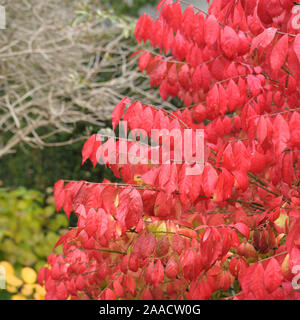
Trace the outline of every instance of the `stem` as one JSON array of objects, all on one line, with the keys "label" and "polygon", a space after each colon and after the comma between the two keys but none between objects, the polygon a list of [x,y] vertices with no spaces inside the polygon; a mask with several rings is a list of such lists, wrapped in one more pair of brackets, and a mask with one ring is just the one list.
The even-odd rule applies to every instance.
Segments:
[{"label": "stem", "polygon": [[[198,7],[194,6],[194,8],[206,15],[209,15],[207,12]],[[188,2],[183,0],[179,0],[180,3],[188,5],[188,6],[192,4]]]},{"label": "stem", "polygon": [[259,262],[263,262],[270,259],[283,255],[288,253],[288,251],[284,251],[284,252],[279,253],[273,256],[268,257],[258,261]]},{"label": "stem", "polygon": [[168,234],[172,234],[176,235],[176,234],[186,237],[190,239],[192,239],[192,237],[186,235],[181,233],[172,232],[168,231],[150,231],[153,233],[161,233]]},{"label": "stem", "polygon": [[269,185],[263,181],[259,178],[250,172],[249,171],[247,175],[249,175],[247,176],[255,180],[261,184],[262,185],[266,187]]},{"label": "stem", "polygon": [[90,250],[96,250],[104,252],[113,253],[121,254],[122,255],[126,255],[127,253],[115,250],[105,249],[93,248]]},{"label": "stem", "polygon": [[270,193],[276,196],[277,197],[281,196],[280,195],[265,187],[253,181],[250,181],[250,183],[256,185],[256,186],[261,188]]},{"label": "stem", "polygon": [[105,289],[112,285],[113,281],[117,280],[121,275],[121,273],[118,273],[115,278],[110,281],[103,289],[99,295],[100,296],[101,296]]}]

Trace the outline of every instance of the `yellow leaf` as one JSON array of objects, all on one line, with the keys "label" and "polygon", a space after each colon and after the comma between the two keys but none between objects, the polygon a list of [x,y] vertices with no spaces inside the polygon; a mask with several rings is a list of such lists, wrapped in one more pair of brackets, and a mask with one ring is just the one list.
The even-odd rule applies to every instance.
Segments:
[{"label": "yellow leaf", "polygon": [[45,296],[46,292],[44,287],[40,286],[39,284],[35,284],[35,289],[38,294],[42,296]]},{"label": "yellow leaf", "polygon": [[274,221],[275,224],[282,228],[285,228],[285,226],[287,222],[287,221],[289,218],[286,214],[282,214],[282,212],[279,217],[278,216],[277,220]]},{"label": "yellow leaf", "polygon": [[26,300],[26,299],[23,295],[19,294],[15,294],[17,295],[13,295],[11,299],[14,300]]},{"label": "yellow leaf", "polygon": [[6,289],[9,293],[16,293],[17,292],[17,288],[14,286],[8,285],[7,284]]},{"label": "yellow leaf", "polygon": [[30,284],[32,284],[36,282],[37,276],[36,272],[32,268],[26,267],[24,268],[23,268],[21,272],[21,276],[25,282],[25,283]]},{"label": "yellow leaf", "polygon": [[44,296],[39,294],[39,293],[36,292],[34,295],[34,299],[37,300],[44,300]]},{"label": "yellow leaf", "polygon": [[34,286],[31,284],[25,284],[22,289],[21,292],[24,296],[28,296],[32,295]]},{"label": "yellow leaf", "polygon": [[115,200],[114,203],[115,207],[117,208],[119,204],[119,196],[117,195]]},{"label": "yellow leaf", "polygon": [[6,261],[1,261],[0,264],[0,266],[4,267],[6,274],[12,274],[13,276],[14,272],[14,269],[11,263]]},{"label": "yellow leaf", "polygon": [[23,281],[14,275],[10,274],[7,274],[6,277],[6,282],[7,284],[12,286],[19,287],[23,284]]}]

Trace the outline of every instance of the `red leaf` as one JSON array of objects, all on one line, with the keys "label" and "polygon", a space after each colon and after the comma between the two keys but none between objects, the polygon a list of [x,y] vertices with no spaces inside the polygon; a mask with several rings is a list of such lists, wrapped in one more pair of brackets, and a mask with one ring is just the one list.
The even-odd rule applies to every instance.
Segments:
[{"label": "red leaf", "polygon": [[165,184],[166,185],[170,178],[171,166],[170,164],[163,164],[160,166],[159,179],[159,187],[162,189],[164,189]]},{"label": "red leaf", "polygon": [[167,197],[171,195],[172,193],[176,191],[177,187],[178,177],[177,166],[175,162],[173,162],[170,166],[170,174],[168,182],[164,188],[167,194]]},{"label": "red leaf", "polygon": [[146,51],[147,52],[143,52],[139,58],[138,64],[139,64],[140,71],[143,72],[148,66],[151,61],[152,57],[152,54],[150,52]]},{"label": "red leaf", "polygon": [[202,175],[202,183],[204,192],[206,196],[206,197],[210,198],[215,191],[216,183],[217,185],[218,175],[215,169],[208,163],[207,163],[204,168]]},{"label": "red leaf", "polygon": [[194,32],[193,34],[194,40],[197,44],[199,48],[201,47],[204,42],[204,27],[205,19],[203,14],[200,10],[195,16],[194,21]]},{"label": "red leaf", "polygon": [[56,287],[56,291],[57,299],[60,300],[66,300],[68,296],[68,291],[67,291],[63,282],[60,282],[58,286]]},{"label": "red leaf", "polygon": [[208,91],[211,81],[211,74],[207,66],[207,64],[203,64],[201,67],[201,84],[203,88],[204,91]]},{"label": "red leaf", "polygon": [[195,13],[194,15],[194,9],[193,5],[189,5],[185,10],[183,14],[183,22],[182,24],[185,36],[188,37],[192,37],[193,34],[194,22]]},{"label": "red leaf", "polygon": [[75,283],[76,287],[79,291],[83,290],[86,284],[84,277],[80,274],[79,274],[76,279]]},{"label": "red leaf", "polygon": [[54,247],[55,248],[59,246],[61,244],[65,242],[66,242],[66,240],[73,237],[73,235],[74,237],[76,233],[76,229],[73,229],[69,231],[60,237],[60,238],[56,243]]},{"label": "red leaf", "polygon": [[164,268],[162,262],[161,264],[161,260],[157,260],[154,267],[152,277],[152,283],[156,286],[162,282],[164,278]]},{"label": "red leaf", "polygon": [[180,171],[178,185],[180,195],[180,199],[182,203],[187,204],[189,199],[188,195],[192,186],[192,177],[191,175],[187,175],[186,172],[187,170],[190,166],[185,163],[184,163]]},{"label": "red leaf", "polygon": [[154,261],[152,261],[148,266],[146,270],[145,277],[146,282],[150,283],[150,284],[152,283],[152,279],[154,268]]},{"label": "red leaf", "polygon": [[260,144],[262,144],[265,140],[267,136],[268,131],[267,128],[267,123],[264,116],[261,116],[258,123],[257,130],[257,137]]},{"label": "red leaf", "polygon": [[219,39],[220,29],[219,23],[214,15],[209,15],[206,20],[205,23],[205,34],[204,39],[205,37],[205,42],[210,46],[214,45],[215,42]]},{"label": "red leaf", "polygon": [[99,234],[99,237],[103,237],[107,230],[108,230],[109,224],[109,220],[108,216],[104,210],[103,209],[99,209],[97,214],[99,215],[99,224],[97,229]]},{"label": "red leaf", "polygon": [[168,72],[167,77],[167,81],[172,85],[176,85],[174,84],[178,81],[177,74],[177,67],[175,63],[173,63],[169,69]]},{"label": "red leaf", "polygon": [[156,238],[152,235],[154,234],[150,233],[149,234],[145,236],[142,240],[141,244],[139,245],[141,246],[140,249],[141,253],[140,251],[142,257],[145,258],[149,257],[154,251],[156,244]]},{"label": "red leaf", "polygon": [[229,26],[225,26],[221,36],[221,47],[225,54],[229,59],[231,59],[236,55],[238,48],[239,38],[235,31],[230,27]]},{"label": "red leaf", "polygon": [[56,182],[54,186],[54,196],[55,204],[57,212],[62,208],[65,200],[65,193],[63,189],[64,187],[64,180],[60,180]]},{"label": "red leaf", "polygon": [[129,208],[128,208],[130,200],[129,193],[130,195],[131,189],[127,188],[129,189],[124,189],[119,195],[119,205],[116,212],[116,218],[120,224],[120,225],[124,227],[125,225],[125,219],[127,215]]},{"label": "red leaf", "polygon": [[176,235],[173,236],[172,242],[172,246],[173,250],[179,254],[181,254],[181,253],[185,246],[185,244],[184,240],[182,236],[176,234]]},{"label": "red leaf", "polygon": [[299,62],[300,64],[300,34],[298,34],[295,39],[294,42],[293,49],[294,47],[294,51],[296,54]]},{"label": "red leaf", "polygon": [[271,27],[266,29],[252,40],[251,49],[250,53],[251,52],[256,48],[258,47],[266,48],[273,40],[276,34],[277,30],[276,28]]},{"label": "red leaf", "polygon": [[156,9],[156,13],[158,13],[158,12],[161,8],[162,6],[171,4],[172,2],[172,0],[160,0],[160,1],[157,6]]},{"label": "red leaf", "polygon": [[108,300],[117,300],[117,298],[115,294],[110,288],[106,288],[103,293],[103,294],[105,298],[103,299]]},{"label": "red leaf", "polygon": [[167,63],[163,61],[161,61],[156,64],[156,65],[149,73],[150,78],[150,82],[151,86],[158,86],[163,81],[167,74]]},{"label": "red leaf", "polygon": [[129,98],[128,97],[124,97],[116,106],[112,114],[112,117],[113,131],[118,124],[119,124],[120,120],[122,117],[126,104],[130,104],[131,103]]},{"label": "red leaf", "polygon": [[88,138],[88,139],[85,143],[82,150],[82,164],[90,157],[93,151],[95,141],[96,137],[96,136],[94,133],[92,136]]},{"label": "red leaf", "polygon": [[287,55],[288,47],[288,35],[285,35],[281,37],[274,47],[271,54],[270,60],[272,69],[275,71],[278,71],[284,63]]},{"label": "red leaf", "polygon": [[300,250],[300,218],[299,218],[295,220],[289,232],[286,243],[288,252],[290,253],[292,250],[295,245],[296,247],[296,242],[298,245]]},{"label": "red leaf", "polygon": [[97,155],[98,148],[101,146],[101,138],[99,135],[95,134],[93,134],[85,143],[82,152],[82,165],[88,158],[92,161],[94,168],[98,162]]},{"label": "red leaf", "polygon": [[153,300],[153,296],[148,286],[144,291],[141,297],[141,300]]},{"label": "red leaf", "polygon": [[131,59],[135,56],[139,54],[143,49],[140,49],[132,53],[130,57],[128,58]]},{"label": "red leaf", "polygon": [[199,104],[193,108],[193,116],[194,120],[198,122],[199,123],[200,123],[204,120],[205,120],[207,116],[207,112],[205,107],[201,104]]},{"label": "red leaf", "polygon": [[283,278],[281,271],[281,267],[275,258],[272,258],[268,263],[268,264],[264,272],[264,283],[265,287],[269,293],[271,293],[277,289],[281,285]]},{"label": "red leaf", "polygon": [[201,67],[199,66],[198,65],[193,73],[191,81],[192,81],[192,86],[194,90],[199,90],[200,86],[201,88],[202,80],[202,76]]},{"label": "red leaf", "polygon": [[256,77],[252,75],[248,75],[247,80],[248,85],[253,96],[256,97],[257,97],[262,90],[262,88],[260,80]]},{"label": "red leaf", "polygon": [[181,6],[179,1],[177,1],[171,5],[170,20],[171,20],[172,28],[173,28],[175,33],[180,29],[182,22],[182,13]]},{"label": "red leaf", "polygon": [[168,262],[166,266],[166,275],[171,279],[175,279],[179,272],[179,267],[177,263],[175,261],[173,257],[171,257],[168,261]]},{"label": "red leaf", "polygon": [[143,39],[145,43],[151,37],[152,33],[152,25],[153,25],[152,21],[148,15],[144,13],[139,18],[135,28],[135,38],[138,43],[140,43]]},{"label": "red leaf", "polygon": [[293,156],[292,153],[285,153],[282,160],[282,180],[290,186],[292,185],[292,183],[294,176],[293,160]]},{"label": "red leaf", "polygon": [[227,112],[228,100],[227,94],[226,91],[222,85],[221,83],[219,86],[219,112],[223,115]]},{"label": "red leaf", "polygon": [[231,144],[228,144],[223,153],[223,159],[222,163],[225,168],[229,170],[233,170],[235,166],[235,163],[232,148]]},{"label": "red leaf", "polygon": [[285,149],[290,138],[290,134],[288,125],[286,121],[282,116],[281,114],[278,114],[275,119],[274,123],[273,124],[273,137],[272,137],[275,148],[276,156],[279,157],[279,156]]},{"label": "red leaf", "polygon": [[155,251],[157,256],[157,257],[161,257],[167,255],[167,254],[169,250],[170,245],[169,241],[168,236],[163,236],[158,240]]},{"label": "red leaf", "polygon": [[247,225],[244,223],[238,222],[240,223],[236,223],[234,226],[240,233],[246,237],[247,240],[247,242],[250,234],[250,231]]},{"label": "red leaf", "polygon": [[247,268],[247,269],[241,276],[239,280],[240,283],[243,290],[246,294],[251,296],[256,299],[260,299],[258,300],[264,299],[267,293],[264,284],[264,271],[263,267],[260,263],[256,263]]},{"label": "red leaf", "polygon": [[123,287],[121,283],[122,277],[118,277],[113,283],[113,287],[114,291],[115,292],[117,296],[122,297],[124,296],[124,292]]},{"label": "red leaf", "polygon": [[218,86],[216,83],[209,91],[206,99],[207,105],[211,110],[218,110],[219,108],[219,91]]},{"label": "red leaf", "polygon": [[129,275],[126,275],[124,279],[125,280],[124,283],[125,281],[125,286],[130,293],[131,293],[133,297],[134,296],[136,295],[136,283],[134,279],[134,278]]},{"label": "red leaf", "polygon": [[190,76],[189,68],[187,64],[184,64],[180,69],[178,73],[178,80],[182,87],[187,90],[188,89],[190,85],[190,80],[189,82]]},{"label": "red leaf", "polygon": [[[137,225],[138,222],[142,216],[143,210],[143,202],[140,194],[136,189],[132,189],[130,193],[130,198],[128,215],[126,216],[125,221],[127,229],[129,229]],[[120,201],[121,203],[121,199],[120,197]]]},{"label": "red leaf", "polygon": [[[142,116],[144,120],[142,124],[142,128],[146,131],[147,134],[150,134],[150,132],[153,126],[154,119],[153,112],[151,107],[146,107],[143,112]],[[143,138],[145,138],[144,136]]]},{"label": "red leaf", "polygon": [[223,201],[230,198],[232,193],[233,183],[234,185],[234,179],[232,175],[226,168],[222,168],[222,172],[218,177],[214,198],[216,202]]},{"label": "red leaf", "polygon": [[146,184],[152,186],[154,186],[155,182],[156,179],[160,170],[159,168],[153,167],[148,171],[141,176],[141,180]]}]

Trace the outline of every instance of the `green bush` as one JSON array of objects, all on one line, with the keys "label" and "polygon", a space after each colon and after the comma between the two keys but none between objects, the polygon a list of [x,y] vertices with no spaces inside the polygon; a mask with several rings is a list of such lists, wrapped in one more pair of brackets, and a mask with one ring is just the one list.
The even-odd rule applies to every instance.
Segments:
[{"label": "green bush", "polygon": [[140,10],[147,6],[151,6],[155,7],[155,5],[160,1],[156,0],[127,0],[122,1],[116,0],[110,0],[103,3],[104,6],[112,6],[112,7],[116,13],[120,14],[124,14],[134,16],[138,16]]},{"label": "green bush", "polygon": [[0,189],[0,261],[5,260],[11,262],[16,268],[24,266],[29,266],[37,270],[46,263],[46,259],[53,249],[61,234],[65,232],[68,225],[67,217],[63,214],[56,214],[52,194],[52,190],[48,189],[48,195],[45,199],[42,194],[38,191],[20,188],[10,191],[6,189]]},{"label": "green bush", "polygon": [[[113,180],[113,176],[109,170],[102,166],[96,166],[94,169],[91,162],[86,162],[82,167],[80,156],[84,141],[70,145],[59,147],[49,147],[42,149],[33,149],[22,144],[16,148],[16,153],[0,159],[0,186],[2,181],[3,185],[7,187],[14,188],[21,186],[27,188],[38,190],[44,192],[50,186],[52,187],[56,181],[63,177],[67,180],[87,180],[93,182],[101,181],[105,178]],[[74,137],[77,138],[77,133],[74,133]]]}]

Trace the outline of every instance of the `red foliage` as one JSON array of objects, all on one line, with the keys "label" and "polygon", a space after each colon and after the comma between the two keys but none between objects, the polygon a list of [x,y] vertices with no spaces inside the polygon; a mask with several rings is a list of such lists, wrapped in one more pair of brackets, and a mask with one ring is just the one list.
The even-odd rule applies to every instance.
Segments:
[{"label": "red foliage", "polygon": [[[126,96],[117,106],[113,113],[113,129],[122,119],[128,121],[128,130],[137,133],[141,128],[149,138],[151,129],[177,129],[181,133],[185,129],[205,129],[205,164],[203,172],[197,175],[188,175],[187,170],[198,165],[186,163],[155,164],[141,161],[136,163],[112,162],[112,156],[130,158],[130,150],[140,150],[135,154],[142,159],[154,148],[142,147],[139,141],[124,141],[111,138],[102,145],[96,134],[88,139],[82,151],[83,162],[89,158],[95,165],[105,154],[105,147],[114,145],[116,152],[105,156],[105,163],[125,184],[111,183],[65,182],[61,180],[56,183],[54,192],[57,210],[63,209],[69,217],[72,210],[78,217],[78,226],[62,236],[57,245],[63,244],[63,254],[48,256],[48,266],[39,272],[39,283],[45,283],[48,299],[174,299],[300,299],[300,293],[292,288],[293,268],[300,265],[300,195],[299,191],[300,173],[300,36],[293,26],[293,1],[213,0],[207,16],[190,5],[183,13],[179,1],[159,1],[157,18],[151,19],[146,13],[139,18],[134,36],[138,42],[149,41],[154,51],[145,51],[140,54],[139,67],[149,75],[151,86],[159,86],[162,99],[177,96],[185,105],[185,109],[172,112],[136,101],[132,103]],[[157,148],[163,158],[161,137],[156,137]],[[178,145],[174,142],[170,146],[174,156]],[[126,146],[125,155],[117,150]]]}]

